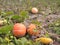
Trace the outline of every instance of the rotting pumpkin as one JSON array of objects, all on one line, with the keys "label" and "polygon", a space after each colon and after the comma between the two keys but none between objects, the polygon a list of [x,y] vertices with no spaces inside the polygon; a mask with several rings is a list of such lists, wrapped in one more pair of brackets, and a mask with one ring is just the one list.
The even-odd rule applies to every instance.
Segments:
[{"label": "rotting pumpkin", "polygon": [[40,31],[36,29],[36,25],[34,24],[30,24],[28,27],[27,31],[29,35],[34,36],[35,36],[39,35]]},{"label": "rotting pumpkin", "polygon": [[42,38],[37,38],[36,41],[40,41],[41,43],[46,44],[53,43],[53,40],[51,38],[41,37]]}]

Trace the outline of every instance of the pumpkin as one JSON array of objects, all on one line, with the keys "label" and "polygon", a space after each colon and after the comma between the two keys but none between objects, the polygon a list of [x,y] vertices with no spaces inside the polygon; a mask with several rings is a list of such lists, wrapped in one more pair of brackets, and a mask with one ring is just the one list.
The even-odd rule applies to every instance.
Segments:
[{"label": "pumpkin", "polygon": [[36,41],[40,41],[41,43],[46,44],[53,43],[53,40],[51,38],[41,37],[42,38],[37,38]]},{"label": "pumpkin", "polygon": [[26,33],[26,28],[24,24],[20,23],[16,23],[13,28],[13,35],[17,37],[20,37],[25,35]]},{"label": "pumpkin", "polygon": [[35,14],[38,13],[38,9],[34,7],[33,7],[31,11],[31,12]]},{"label": "pumpkin", "polygon": [[36,29],[36,25],[34,24],[30,24],[28,27],[27,31],[29,35],[35,36],[39,35],[40,31]]}]

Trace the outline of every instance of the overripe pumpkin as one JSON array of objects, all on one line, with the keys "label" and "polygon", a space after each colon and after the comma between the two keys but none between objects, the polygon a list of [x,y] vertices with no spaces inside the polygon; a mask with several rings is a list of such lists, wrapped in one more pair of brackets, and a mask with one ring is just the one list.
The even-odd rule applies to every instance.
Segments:
[{"label": "overripe pumpkin", "polygon": [[16,23],[13,28],[13,35],[17,37],[20,37],[25,35],[26,33],[26,28],[24,24],[20,23]]},{"label": "overripe pumpkin", "polygon": [[27,31],[29,35],[34,35],[35,36],[39,35],[40,31],[36,29],[36,25],[34,24],[30,24],[28,27]]},{"label": "overripe pumpkin", "polygon": [[42,38],[37,38],[36,41],[40,41],[41,43],[46,44],[53,43],[53,40],[51,38],[41,37]]}]

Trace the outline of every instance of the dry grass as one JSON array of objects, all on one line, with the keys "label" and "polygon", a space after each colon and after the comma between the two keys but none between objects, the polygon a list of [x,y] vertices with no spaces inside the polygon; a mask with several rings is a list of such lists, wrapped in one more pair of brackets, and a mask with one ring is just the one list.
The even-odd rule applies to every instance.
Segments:
[{"label": "dry grass", "polygon": [[0,0],[0,10],[1,10],[5,11],[3,10],[7,11],[11,10],[15,12],[16,13],[22,11],[20,10],[25,10],[29,11],[32,7],[37,7],[39,9],[39,13],[40,11],[44,11],[50,8],[50,11],[51,9],[53,13],[58,12],[60,12],[60,0]]}]

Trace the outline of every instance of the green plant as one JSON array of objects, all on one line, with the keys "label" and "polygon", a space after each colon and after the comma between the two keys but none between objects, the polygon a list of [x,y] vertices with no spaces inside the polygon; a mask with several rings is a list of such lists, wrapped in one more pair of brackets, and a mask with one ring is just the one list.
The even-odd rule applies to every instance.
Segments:
[{"label": "green plant", "polygon": [[21,10],[20,15],[15,15],[11,16],[12,21],[18,22],[22,22],[26,19],[29,18],[28,13],[27,11],[22,11]]},{"label": "green plant", "polygon": [[38,42],[31,41],[33,40],[28,40],[24,37],[22,38],[21,38],[17,40],[15,38],[16,42],[14,42],[18,45],[20,44],[23,45],[40,45],[40,42],[36,41]]},{"label": "green plant", "polygon": [[11,18],[12,21],[19,22],[23,22],[22,18],[18,15],[13,15]]},{"label": "green plant", "polygon": [[10,32],[13,28],[13,25],[11,24],[12,25],[7,25],[0,27],[0,34],[3,34],[1,33],[5,34],[9,33],[9,30]]},{"label": "green plant", "polygon": [[0,14],[2,17],[6,17],[14,14],[14,12],[12,11],[7,11],[9,12],[5,11],[1,11],[1,14]]},{"label": "green plant", "polygon": [[26,11],[21,11],[20,13],[20,17],[24,19],[29,18],[29,13]]},{"label": "green plant", "polygon": [[54,33],[58,34],[59,36],[60,34],[60,18],[58,19],[57,19],[53,22],[49,24],[49,29],[52,29]]},{"label": "green plant", "polygon": [[36,26],[41,26],[42,24],[42,23],[36,20],[32,20],[32,23],[38,25]]}]

